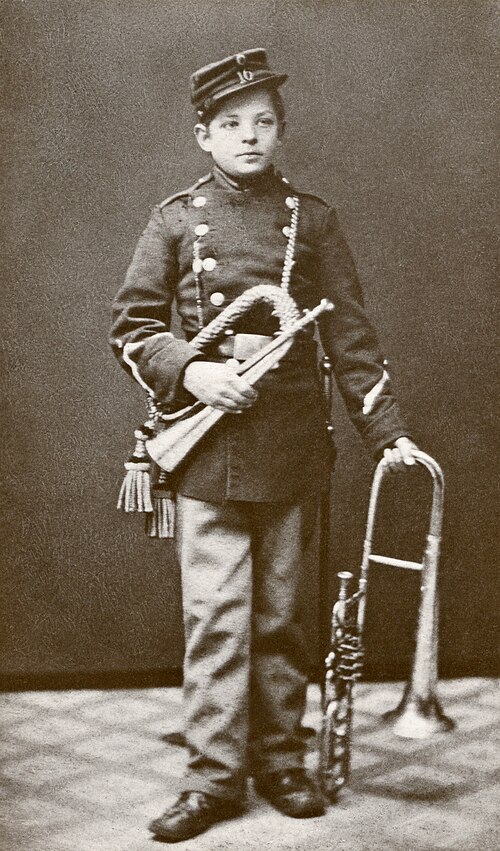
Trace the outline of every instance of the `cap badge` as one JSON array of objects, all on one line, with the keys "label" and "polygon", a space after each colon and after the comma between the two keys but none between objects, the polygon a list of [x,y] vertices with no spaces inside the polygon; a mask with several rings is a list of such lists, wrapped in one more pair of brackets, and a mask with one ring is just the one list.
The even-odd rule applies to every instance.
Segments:
[{"label": "cap badge", "polygon": [[237,70],[237,72],[240,82],[243,83],[253,81],[254,76],[252,71],[246,69],[242,71]]}]

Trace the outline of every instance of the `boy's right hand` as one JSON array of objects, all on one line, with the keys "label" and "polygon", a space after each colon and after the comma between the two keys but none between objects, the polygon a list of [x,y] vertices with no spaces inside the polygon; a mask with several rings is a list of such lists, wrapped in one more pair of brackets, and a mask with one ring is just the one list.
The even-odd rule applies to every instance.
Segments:
[{"label": "boy's right hand", "polygon": [[213,363],[204,361],[193,361],[185,368],[183,383],[184,387],[201,402],[212,407],[227,413],[239,413],[248,408],[256,401],[258,395],[254,388],[242,377],[237,374],[233,368],[224,364]]}]

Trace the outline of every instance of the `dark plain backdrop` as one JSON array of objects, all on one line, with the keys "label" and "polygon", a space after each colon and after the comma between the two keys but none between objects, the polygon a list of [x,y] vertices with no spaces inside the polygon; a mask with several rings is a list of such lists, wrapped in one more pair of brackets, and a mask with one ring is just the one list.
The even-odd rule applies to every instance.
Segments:
[{"label": "dark plain backdrop", "polygon": [[[11,1],[2,3],[7,71],[3,93],[4,161],[2,220],[6,232],[2,294],[3,403],[3,593],[1,671],[5,687],[173,682],[182,664],[182,639],[179,577],[170,544],[146,540],[139,520],[115,512],[116,498],[134,427],[144,419],[143,393],[119,370],[107,346],[109,308],[153,203],[193,183],[209,167],[193,141],[187,78],[199,65],[252,46],[267,47],[273,67],[290,75],[284,91],[288,113],[287,141],[280,167],[300,188],[320,194],[337,207],[365,287],[367,303],[391,365],[396,390],[417,442],[443,465],[447,483],[441,575],[440,659],[442,676],[492,674],[495,668],[497,589],[493,395],[495,390],[493,225],[495,201],[494,3],[414,0],[255,1],[250,4],[212,0]],[[404,677],[411,659],[419,576],[382,567],[373,573],[366,635],[368,677]],[[331,588],[322,598],[335,595],[335,571],[359,566],[372,465],[336,398],[335,413],[339,460],[333,482]],[[399,557],[420,557],[430,486],[423,471],[386,485],[378,546]],[[313,647],[317,641],[317,587],[312,580],[303,599]]]}]

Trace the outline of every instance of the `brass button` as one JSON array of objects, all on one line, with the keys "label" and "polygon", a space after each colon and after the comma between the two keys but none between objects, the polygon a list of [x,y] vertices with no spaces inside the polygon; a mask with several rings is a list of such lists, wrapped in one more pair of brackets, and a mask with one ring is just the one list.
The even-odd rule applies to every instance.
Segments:
[{"label": "brass button", "polygon": [[292,196],[288,196],[285,201],[287,207],[292,210],[293,209],[295,208],[295,201],[293,197]]},{"label": "brass button", "polygon": [[219,307],[223,305],[225,301],[225,297],[223,293],[219,292],[215,292],[210,295],[210,301],[214,306]]},{"label": "brass button", "polygon": [[201,237],[207,234],[209,230],[209,229],[208,225],[203,223],[196,226],[194,231],[197,236]]},{"label": "brass button", "polygon": [[193,199],[193,203],[192,201],[194,207],[199,208],[205,206],[207,200],[205,196],[197,196]]},{"label": "brass button", "polygon": [[208,258],[203,259],[202,263],[204,271],[210,272],[214,270],[217,264],[217,262],[214,258],[210,257],[206,257]]},{"label": "brass button", "polygon": [[289,226],[284,226],[282,230],[284,236],[288,238],[290,236],[291,230]]},{"label": "brass button", "polygon": [[226,360],[226,365],[232,368],[236,369],[240,366],[240,362],[236,359],[234,358],[230,358]]},{"label": "brass button", "polygon": [[200,274],[203,270],[203,264],[201,259],[196,257],[193,261],[192,266],[193,271],[195,275],[196,275]]}]

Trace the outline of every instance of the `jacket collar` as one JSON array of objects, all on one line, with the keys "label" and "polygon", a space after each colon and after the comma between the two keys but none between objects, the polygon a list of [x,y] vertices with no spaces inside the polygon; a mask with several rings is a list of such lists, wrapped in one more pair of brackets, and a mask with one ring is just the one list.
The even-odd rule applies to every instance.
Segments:
[{"label": "jacket collar", "polygon": [[228,174],[215,164],[213,165],[212,172],[215,183],[222,188],[228,191],[258,194],[268,191],[281,182],[280,176],[272,165],[262,174],[250,179],[240,178],[236,178]]}]

